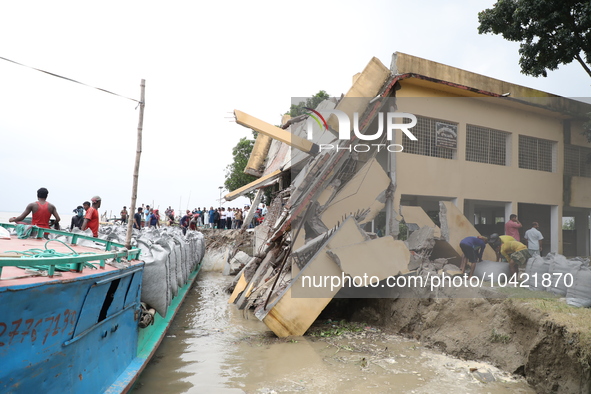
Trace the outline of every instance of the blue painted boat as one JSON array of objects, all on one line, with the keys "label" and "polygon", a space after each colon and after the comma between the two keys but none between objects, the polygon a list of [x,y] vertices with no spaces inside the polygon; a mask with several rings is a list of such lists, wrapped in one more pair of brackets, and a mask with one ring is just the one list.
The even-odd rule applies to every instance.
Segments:
[{"label": "blue painted boat", "polygon": [[[157,262],[154,258],[140,256],[144,251],[137,247],[128,250],[121,243],[53,230],[31,227],[33,237],[20,239],[14,234],[8,239],[0,239],[0,393],[124,393],[129,390],[159,345],[199,271],[203,250],[192,256],[196,249],[189,241],[180,242],[183,253],[176,252],[177,256],[189,257],[193,264],[178,263],[174,268],[171,254],[160,262],[171,279],[180,284],[173,291],[167,290],[170,300],[163,315],[146,312],[149,308],[141,307],[143,283]],[[138,326],[147,317],[153,317],[153,323],[144,328]],[[16,225],[0,223],[0,227],[14,230]],[[58,239],[44,239],[43,233]]]}]

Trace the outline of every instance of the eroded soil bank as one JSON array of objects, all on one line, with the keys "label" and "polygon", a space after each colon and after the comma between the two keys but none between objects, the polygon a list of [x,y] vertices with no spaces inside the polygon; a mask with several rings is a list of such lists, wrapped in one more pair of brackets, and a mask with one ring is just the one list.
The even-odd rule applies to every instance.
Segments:
[{"label": "eroded soil bank", "polygon": [[[467,360],[488,362],[504,371],[523,376],[536,391],[542,393],[591,393],[591,309],[570,307],[563,300],[549,293],[506,288],[502,289],[478,289],[474,294],[463,294],[461,298],[451,298],[445,293],[417,295],[401,293],[389,299],[335,299],[318,319],[319,322],[329,317],[362,323],[378,327],[386,334],[400,334],[459,358]],[[205,235],[210,237],[208,252],[221,267],[212,267],[211,271],[220,271],[225,259],[213,254],[224,254],[234,247],[246,246],[248,239],[235,232],[224,232],[212,231]]]},{"label": "eroded soil bank", "polygon": [[395,299],[361,299],[349,301],[350,318],[355,321],[363,321],[421,341],[454,356],[469,360],[480,360],[489,362],[503,370],[524,376],[538,393],[587,393],[591,391],[591,350],[589,341],[591,314],[588,309],[569,307],[558,299],[498,298],[399,298]]}]

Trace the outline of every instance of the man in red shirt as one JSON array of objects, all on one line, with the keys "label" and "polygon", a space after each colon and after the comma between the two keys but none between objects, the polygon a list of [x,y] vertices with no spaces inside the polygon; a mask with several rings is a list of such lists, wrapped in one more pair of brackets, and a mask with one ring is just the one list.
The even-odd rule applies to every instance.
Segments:
[{"label": "man in red shirt", "polygon": [[45,228],[49,229],[49,221],[52,215],[55,217],[54,227],[59,230],[59,225],[60,217],[55,206],[52,204],[46,201],[48,194],[48,190],[45,188],[40,188],[37,192],[38,201],[28,204],[24,212],[17,217],[13,217],[9,219],[9,222],[21,222],[28,214],[32,212],[32,220],[31,224],[41,228]]},{"label": "man in red shirt", "polygon": [[516,214],[512,214],[510,215],[510,219],[505,225],[505,235],[507,235],[512,236],[515,240],[519,242],[520,241],[520,237],[519,230],[522,226],[522,224],[518,221],[517,216]]},{"label": "man in red shirt", "polygon": [[90,228],[93,234],[93,237],[98,237],[99,223],[99,216],[98,209],[101,205],[101,199],[98,195],[91,198],[92,206],[91,208],[89,201],[83,204],[86,211],[84,221],[81,228],[83,231],[87,228]]}]

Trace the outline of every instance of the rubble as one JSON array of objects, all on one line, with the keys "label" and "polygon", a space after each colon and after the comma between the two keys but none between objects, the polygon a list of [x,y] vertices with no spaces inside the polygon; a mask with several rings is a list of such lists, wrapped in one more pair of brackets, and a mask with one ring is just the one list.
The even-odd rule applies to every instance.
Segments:
[{"label": "rubble", "polygon": [[[239,308],[255,308],[255,314],[279,337],[303,335],[341,289],[351,287],[351,280],[365,276],[370,279],[363,286],[374,286],[388,277],[416,272],[423,275],[459,274],[460,255],[459,240],[470,235],[480,235],[455,206],[447,201],[441,202],[441,229],[434,223],[421,207],[397,206],[394,200],[396,186],[390,163],[379,162],[376,152],[358,151],[352,148],[358,136],[353,134],[350,139],[340,139],[341,120],[332,115],[326,119],[328,127],[321,127],[320,122],[308,131],[307,116],[284,120],[284,126],[278,127],[237,110],[235,116],[238,123],[259,133],[246,171],[261,178],[224,197],[228,200],[236,198],[244,191],[258,190],[257,199],[261,196],[263,187],[278,183],[284,188],[270,205],[264,224],[255,228],[253,254],[247,263],[243,255],[240,263],[227,263],[225,272],[239,271],[228,291],[232,293],[229,300]],[[394,106],[369,97],[378,97],[392,74],[377,59],[373,59],[356,79],[348,93],[339,101],[324,101],[319,107],[340,110],[352,119],[359,114],[363,114],[358,121],[360,130],[366,130],[382,106]],[[408,241],[398,240],[398,220],[404,220],[410,231]],[[373,224],[385,215],[386,226],[376,231]],[[321,150],[322,144],[329,144],[337,149]],[[311,142],[307,137],[312,134],[316,137]],[[385,142],[385,136],[377,142]]]}]

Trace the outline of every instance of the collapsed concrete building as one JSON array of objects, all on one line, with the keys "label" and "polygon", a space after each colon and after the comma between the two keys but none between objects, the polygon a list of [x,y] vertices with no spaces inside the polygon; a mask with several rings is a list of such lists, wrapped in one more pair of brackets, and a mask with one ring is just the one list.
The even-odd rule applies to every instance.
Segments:
[{"label": "collapsed concrete building", "polygon": [[[280,185],[263,224],[255,228],[255,253],[236,276],[229,301],[241,308],[255,308],[255,314],[279,337],[303,335],[334,296],[351,287],[350,278],[366,278],[365,289],[375,288],[387,278],[415,273],[427,264],[438,262],[433,275],[446,271],[457,275],[461,252],[459,244],[464,237],[503,231],[501,226],[512,212],[546,226],[547,250],[562,252],[561,216],[567,212],[577,218],[576,250],[589,255],[588,217],[591,207],[589,196],[582,191],[591,187],[589,164],[579,158],[590,152],[580,134],[589,105],[511,84],[396,52],[389,69],[375,57],[355,79],[349,91],[341,99],[326,100],[306,114],[295,118],[284,117],[281,128],[237,110],[236,122],[259,133],[245,172],[260,177],[256,181],[224,196],[227,201],[257,189],[254,206],[258,205],[265,186]],[[483,258],[495,261],[495,253],[488,245]],[[400,230],[408,231],[406,243],[398,239]],[[575,161],[569,156],[578,153]]]}]

